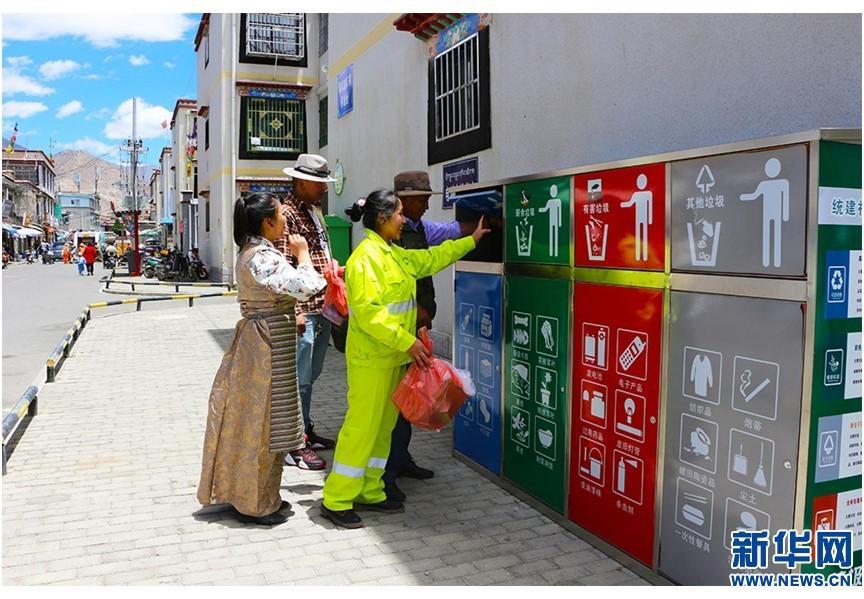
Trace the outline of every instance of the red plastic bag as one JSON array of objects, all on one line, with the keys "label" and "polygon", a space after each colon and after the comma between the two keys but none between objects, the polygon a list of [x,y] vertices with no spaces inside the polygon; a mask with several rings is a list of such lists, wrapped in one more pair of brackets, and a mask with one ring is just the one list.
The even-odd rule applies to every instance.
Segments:
[{"label": "red plastic bag", "polygon": [[324,303],[322,311],[322,315],[339,327],[344,322],[348,315],[347,294],[345,284],[343,279],[344,273],[344,267],[339,267],[337,260],[331,260],[329,264],[324,268],[323,275],[327,282],[327,286],[324,297]]},{"label": "red plastic bag", "polygon": [[[424,370],[413,364],[409,366],[404,377],[393,393],[392,399],[404,417],[413,424],[421,428],[439,431],[449,424],[468,397],[474,394],[473,383],[468,372],[458,370],[447,361],[433,357],[429,369]],[[425,328],[421,328],[418,337],[431,353],[432,345]]]}]

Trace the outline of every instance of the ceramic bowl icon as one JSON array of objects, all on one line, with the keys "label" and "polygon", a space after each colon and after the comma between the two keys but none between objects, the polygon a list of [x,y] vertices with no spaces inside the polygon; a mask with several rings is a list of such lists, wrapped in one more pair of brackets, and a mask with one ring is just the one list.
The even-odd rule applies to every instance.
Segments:
[{"label": "ceramic bowl icon", "polygon": [[540,429],[538,432],[538,437],[541,444],[544,448],[548,448],[552,445],[553,439],[553,434],[549,431]]}]

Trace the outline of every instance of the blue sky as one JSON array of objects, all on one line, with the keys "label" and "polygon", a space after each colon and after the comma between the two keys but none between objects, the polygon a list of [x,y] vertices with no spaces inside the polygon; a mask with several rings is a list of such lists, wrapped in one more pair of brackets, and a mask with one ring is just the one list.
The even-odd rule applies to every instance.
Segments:
[{"label": "blue sky", "polygon": [[17,143],[28,148],[48,150],[52,139],[54,153],[67,149],[82,149],[98,155],[109,153],[105,158],[116,163],[119,159],[116,147],[131,135],[131,97],[138,97],[138,132],[149,152],[144,158],[147,163],[157,163],[161,147],[170,143],[169,133],[161,128],[161,122],[170,119],[176,100],[181,97],[195,98],[197,88],[194,43],[200,13],[159,15],[50,15],[4,15],[2,44],[3,92],[2,130],[4,139],[9,137],[16,123],[18,127]]}]

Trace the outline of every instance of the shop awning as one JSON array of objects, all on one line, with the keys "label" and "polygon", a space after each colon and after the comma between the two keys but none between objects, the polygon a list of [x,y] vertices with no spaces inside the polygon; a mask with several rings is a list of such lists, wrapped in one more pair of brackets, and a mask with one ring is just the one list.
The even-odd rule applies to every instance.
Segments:
[{"label": "shop awning", "polygon": [[3,223],[3,231],[8,233],[12,235],[13,236],[18,236],[18,228],[15,227],[9,224]]},{"label": "shop awning", "polygon": [[43,234],[43,232],[38,230],[26,227],[22,227],[17,230],[18,235],[22,237],[41,237]]}]

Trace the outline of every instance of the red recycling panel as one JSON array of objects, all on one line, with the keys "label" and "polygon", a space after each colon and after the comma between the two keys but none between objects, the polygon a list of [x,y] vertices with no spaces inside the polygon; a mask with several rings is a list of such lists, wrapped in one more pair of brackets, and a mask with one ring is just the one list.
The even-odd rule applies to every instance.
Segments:
[{"label": "red recycling panel", "polygon": [[665,165],[661,163],[578,175],[574,177],[575,219],[575,262],[576,266],[650,270],[663,270],[665,252]]},{"label": "red recycling panel", "polygon": [[662,338],[663,290],[581,283],[574,284],[574,332],[569,519],[648,565],[652,563],[654,539],[654,515]]}]

